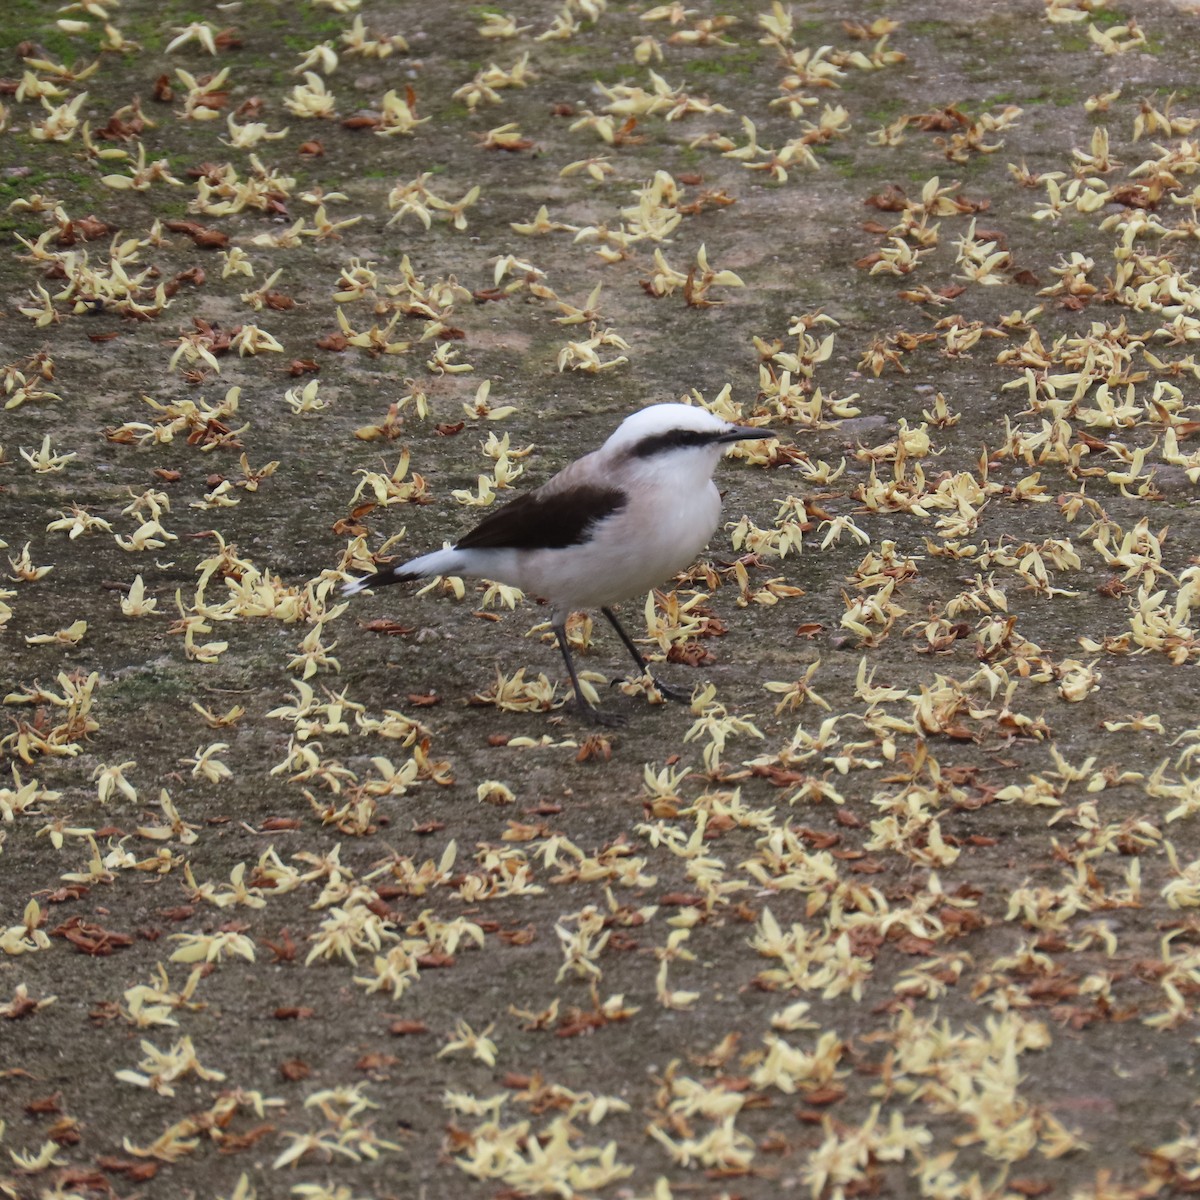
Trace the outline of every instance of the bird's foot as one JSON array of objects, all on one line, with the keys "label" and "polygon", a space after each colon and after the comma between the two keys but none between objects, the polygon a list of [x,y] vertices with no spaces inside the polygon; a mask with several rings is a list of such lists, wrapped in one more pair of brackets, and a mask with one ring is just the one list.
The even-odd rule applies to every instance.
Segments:
[{"label": "bird's foot", "polygon": [[628,719],[624,714],[620,713],[601,710],[586,701],[577,699],[575,703],[576,710],[582,718],[596,725],[609,728],[617,728],[627,724]]},{"label": "bird's foot", "polygon": [[692,690],[681,688],[665,683],[652,675],[654,686],[665,698],[682,703],[690,703],[693,696]]},{"label": "bird's foot", "polygon": [[635,681],[624,678],[618,678],[611,681],[609,687],[617,687],[626,684],[634,685],[639,682],[645,687],[646,681],[665,698],[673,701],[690,703],[693,695],[691,690],[675,687],[662,681],[648,672]]}]

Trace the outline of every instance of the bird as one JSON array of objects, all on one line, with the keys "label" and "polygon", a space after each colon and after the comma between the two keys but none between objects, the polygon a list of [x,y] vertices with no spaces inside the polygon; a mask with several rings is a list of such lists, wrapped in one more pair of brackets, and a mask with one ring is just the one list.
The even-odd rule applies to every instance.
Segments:
[{"label": "bird", "polygon": [[462,575],[500,582],[545,599],[551,605],[552,625],[574,693],[576,707],[584,718],[600,725],[622,724],[624,718],[598,709],[584,696],[567,639],[566,620],[573,611],[597,608],[611,624],[642,674],[649,674],[664,696],[682,701],[691,695],[658,681],[611,606],[644,594],[692,564],[718,527],[722,499],[712,477],[722,454],[731,443],[774,436],[769,430],[732,423],[703,408],[682,403],[658,403],[629,415],[598,449],[573,461],[543,484],[492,511],[456,543],[345,583],[343,594],[440,575]]}]

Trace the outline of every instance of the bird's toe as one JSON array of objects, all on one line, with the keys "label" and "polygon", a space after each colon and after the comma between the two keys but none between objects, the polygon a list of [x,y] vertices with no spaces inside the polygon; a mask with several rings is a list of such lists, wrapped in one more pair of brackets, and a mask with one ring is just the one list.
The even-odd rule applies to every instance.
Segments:
[{"label": "bird's toe", "polygon": [[655,687],[665,698],[683,703],[690,703],[693,695],[692,690],[673,686],[655,678],[654,683]]},{"label": "bird's toe", "polygon": [[609,686],[614,687],[641,682],[645,688],[646,681],[666,699],[680,702],[691,703],[693,693],[691,689],[681,688],[666,683],[654,676],[649,674],[640,676],[640,679],[618,678],[611,680]]},{"label": "bird's toe", "polygon": [[576,706],[579,713],[583,718],[593,724],[604,727],[613,728],[625,725],[628,719],[624,714],[601,710],[589,704],[579,702]]}]

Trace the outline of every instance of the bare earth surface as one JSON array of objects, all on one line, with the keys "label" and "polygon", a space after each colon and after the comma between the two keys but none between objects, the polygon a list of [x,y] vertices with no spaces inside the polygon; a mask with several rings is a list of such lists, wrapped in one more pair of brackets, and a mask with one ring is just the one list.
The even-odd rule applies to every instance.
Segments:
[{"label": "bare earth surface", "polygon": [[[738,1197],[1124,1198],[1184,1195],[1200,1186],[1196,1064],[1200,882],[1200,510],[1200,287],[1200,22],[1193,5],[1084,0],[869,3],[461,3],[6,0],[0,53],[0,1197],[41,1198]],[[646,403],[683,398],[774,431],[720,465],[727,521],[694,571],[623,614],[665,680],[694,689],[691,707],[646,693],[607,628],[576,623],[581,666],[624,727],[599,733],[576,718],[536,598],[457,579],[342,601],[341,580],[454,539],[505,497],[544,480]]]}]

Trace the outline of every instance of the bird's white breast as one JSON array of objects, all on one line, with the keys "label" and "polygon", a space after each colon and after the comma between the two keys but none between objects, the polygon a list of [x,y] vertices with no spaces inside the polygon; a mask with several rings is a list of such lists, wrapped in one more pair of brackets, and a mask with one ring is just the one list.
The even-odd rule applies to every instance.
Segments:
[{"label": "bird's white breast", "polygon": [[646,592],[669,581],[672,576],[691,565],[714,533],[720,516],[720,495],[712,481],[707,479],[699,489],[643,485],[632,487],[628,505],[596,525],[589,543],[557,550],[524,551],[520,556],[521,587],[550,600],[557,610],[597,607],[643,596]]}]

